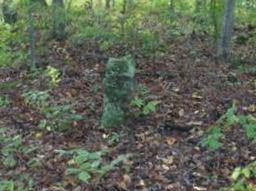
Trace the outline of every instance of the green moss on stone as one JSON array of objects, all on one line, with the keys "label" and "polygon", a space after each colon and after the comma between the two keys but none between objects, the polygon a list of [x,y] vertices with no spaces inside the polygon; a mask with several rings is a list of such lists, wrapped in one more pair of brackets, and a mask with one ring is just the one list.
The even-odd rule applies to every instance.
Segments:
[{"label": "green moss on stone", "polygon": [[127,107],[127,103],[131,100],[134,90],[135,63],[131,57],[124,57],[119,59],[115,58],[110,58],[107,64],[105,77],[104,80],[105,89],[104,102],[104,106],[102,120],[102,125],[105,127],[118,125],[123,123],[125,119],[125,111]]}]

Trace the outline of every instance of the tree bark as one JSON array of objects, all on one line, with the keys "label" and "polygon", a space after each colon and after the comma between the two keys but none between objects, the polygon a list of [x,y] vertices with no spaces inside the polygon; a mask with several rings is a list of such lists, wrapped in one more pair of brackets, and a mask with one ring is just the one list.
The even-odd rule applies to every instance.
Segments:
[{"label": "tree bark", "polygon": [[47,2],[44,0],[31,0],[27,2],[31,3],[29,4],[36,3],[37,3],[45,7],[47,6]]},{"label": "tree bark", "polygon": [[105,8],[108,9],[110,9],[110,0],[106,0],[105,4]]},{"label": "tree bark", "polygon": [[28,29],[29,41],[29,53],[30,67],[34,69],[36,68],[36,61],[37,63],[36,54],[36,40],[35,27],[34,18],[33,11],[34,13],[33,5],[29,5],[28,11],[29,21],[28,25],[29,25]]},{"label": "tree bark", "polygon": [[227,60],[229,56],[229,46],[231,39],[232,35],[234,18],[234,14],[235,0],[227,0],[224,13],[223,16],[221,32],[220,37],[218,44],[218,48],[217,53],[218,57],[222,59]]},{"label": "tree bark", "polygon": [[64,7],[64,3],[63,0],[53,0],[52,4],[56,6],[58,6],[63,8]]},{"label": "tree bark", "polygon": [[169,3],[169,5],[170,11],[174,12],[174,0],[170,0]]},{"label": "tree bark", "polygon": [[53,0],[52,4],[53,8],[53,36],[56,40],[60,40],[60,41],[65,39],[66,35],[65,29],[66,27],[65,11],[64,4],[63,0]]}]

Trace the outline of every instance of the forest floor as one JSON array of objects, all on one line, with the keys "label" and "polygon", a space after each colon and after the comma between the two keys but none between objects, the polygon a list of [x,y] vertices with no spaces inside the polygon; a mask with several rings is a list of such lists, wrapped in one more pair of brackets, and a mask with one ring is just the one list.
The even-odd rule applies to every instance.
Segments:
[{"label": "forest floor", "polygon": [[[41,63],[51,63],[58,68],[63,68],[60,84],[51,90],[51,103],[60,104],[68,102],[74,104],[75,111],[87,119],[72,123],[72,130],[64,133],[58,133],[51,131],[42,131],[38,126],[42,116],[38,110],[27,104],[21,94],[33,89],[42,90],[47,89],[47,80],[42,77],[31,77],[27,68],[23,67],[18,69],[6,68],[0,70],[0,94],[9,96],[11,100],[10,107],[0,107],[1,126],[8,128],[9,135],[22,135],[22,146],[34,145],[36,149],[28,154],[16,152],[15,156],[18,162],[15,168],[7,169],[0,162],[0,176],[6,179],[19,179],[19,175],[26,174],[34,179],[34,190],[47,191],[55,191],[60,190],[75,191],[126,190],[130,191],[141,190],[148,190],[155,191],[160,190],[181,191],[192,190],[217,191],[231,183],[230,177],[235,167],[245,165],[255,160],[256,156],[256,145],[246,139],[244,129],[237,125],[226,131],[221,140],[223,146],[214,152],[201,147],[202,137],[207,128],[216,122],[234,103],[237,107],[238,113],[256,115],[255,71],[242,71],[228,64],[217,62],[206,42],[196,38],[187,39],[177,39],[171,43],[167,54],[153,58],[146,58],[138,54],[135,57],[137,70],[136,79],[138,84],[142,84],[147,87],[152,98],[160,102],[155,112],[147,116],[141,117],[132,117],[123,125],[117,128],[101,129],[99,123],[102,112],[103,95],[104,89],[102,84],[106,62],[105,56],[95,48],[95,45],[84,47],[72,47],[64,43],[51,42],[47,45],[48,55],[40,55]],[[121,154],[130,154],[130,158],[123,162],[129,169],[119,165],[99,181],[92,179],[91,184],[79,183],[74,177],[65,175],[68,159],[59,155],[55,150],[69,150],[78,147],[92,151],[96,151],[103,148],[110,149],[105,161],[111,160]],[[250,54],[250,47],[240,46],[239,52],[235,54]],[[40,161],[40,165],[28,166],[27,162],[32,158]],[[119,47],[108,51],[108,55],[118,55]],[[252,68],[253,64],[245,63],[243,68]],[[105,139],[116,134],[118,138],[111,140]],[[181,128],[186,126],[193,127],[185,130]],[[64,60],[68,60],[70,64],[66,65]]]}]

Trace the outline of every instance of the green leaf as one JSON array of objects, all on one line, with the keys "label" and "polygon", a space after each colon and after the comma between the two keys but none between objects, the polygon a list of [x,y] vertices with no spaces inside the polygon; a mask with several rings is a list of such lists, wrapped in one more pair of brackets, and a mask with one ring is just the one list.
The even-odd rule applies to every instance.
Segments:
[{"label": "green leaf", "polygon": [[204,137],[201,143],[204,147],[208,147],[207,148],[212,150],[216,150],[220,147],[221,147],[222,144],[220,143],[220,139],[223,135],[223,133],[222,133],[220,128],[215,126],[212,126],[214,127],[210,128]]},{"label": "green leaf", "polygon": [[97,161],[94,161],[91,165],[92,169],[93,167],[94,169],[99,167],[101,163],[98,159]]},{"label": "green leaf", "polygon": [[68,168],[65,172],[66,175],[76,175],[82,172],[80,169],[74,168]]},{"label": "green leaf", "polygon": [[1,153],[2,155],[7,157],[9,155],[16,150],[14,149],[16,148],[12,148],[11,146],[11,148],[7,146],[3,147],[5,148],[2,148]]},{"label": "green leaf", "polygon": [[247,167],[246,167],[242,169],[242,173],[246,178],[250,178],[251,172],[249,168]]},{"label": "green leaf", "polygon": [[149,113],[155,112],[156,108],[156,106],[161,102],[159,101],[152,101],[148,102],[146,106],[144,106],[143,110],[143,114],[146,115],[151,114]]},{"label": "green leaf", "polygon": [[250,123],[249,124],[245,124],[243,125],[246,131],[246,136],[247,134],[248,139],[255,140],[256,140],[256,124]]},{"label": "green leaf", "polygon": [[221,116],[219,120],[218,121],[218,122],[223,123],[224,126],[228,128],[232,127],[235,124],[239,122],[239,116],[238,118],[235,114],[237,110],[237,109],[234,105],[230,108],[229,108],[225,114]]},{"label": "green leaf", "polygon": [[77,154],[79,155],[74,158],[75,163],[80,164],[80,165],[87,161],[88,159],[88,155],[89,157],[90,153],[86,151],[81,151]]},{"label": "green leaf", "polygon": [[87,171],[91,169],[92,167],[91,163],[86,162],[88,163],[84,163],[80,166],[79,170],[80,169],[84,171]]},{"label": "green leaf", "polygon": [[0,134],[2,134],[6,132],[7,130],[7,128],[0,128]]},{"label": "green leaf", "polygon": [[80,121],[78,120],[82,120],[85,118],[81,115],[77,114],[70,114],[70,119]]},{"label": "green leaf", "polygon": [[62,157],[62,156],[66,156],[73,155],[74,151],[68,151],[60,149],[58,151],[58,149],[54,151],[57,153]]},{"label": "green leaf", "polygon": [[246,182],[245,184],[243,181],[239,181],[235,183],[232,185],[232,190],[239,191],[243,191],[247,190]]},{"label": "green leaf", "polygon": [[236,167],[231,176],[231,177],[233,180],[237,180],[240,175],[241,175],[242,169],[241,167],[237,167],[237,169]]},{"label": "green leaf", "polygon": [[140,98],[136,98],[138,97],[134,98],[131,102],[131,105],[136,107],[140,107],[139,108],[143,106],[144,105],[144,101]]},{"label": "green leaf", "polygon": [[44,120],[40,120],[39,127],[41,129],[45,129],[47,124],[47,120],[43,119]]},{"label": "green leaf", "polygon": [[127,159],[129,157],[126,155],[121,155],[119,156],[114,160],[111,162],[111,165],[114,166]]},{"label": "green leaf", "polygon": [[14,188],[15,186],[13,181],[1,181],[0,179],[0,191],[14,191]]},{"label": "green leaf", "polygon": [[92,176],[88,173],[86,172],[82,172],[78,174],[79,181],[80,180],[84,182],[87,182],[91,177]]},{"label": "green leaf", "polygon": [[8,168],[12,168],[16,166],[17,162],[11,154],[10,156],[9,156],[3,160],[4,167],[5,166]]},{"label": "green leaf", "polygon": [[33,168],[40,167],[42,164],[40,160],[36,158],[34,158],[30,159],[26,164],[29,166],[27,167]]},{"label": "green leaf", "polygon": [[99,160],[101,157],[101,152],[92,152],[94,153],[90,153],[88,156],[88,159],[91,160]]}]

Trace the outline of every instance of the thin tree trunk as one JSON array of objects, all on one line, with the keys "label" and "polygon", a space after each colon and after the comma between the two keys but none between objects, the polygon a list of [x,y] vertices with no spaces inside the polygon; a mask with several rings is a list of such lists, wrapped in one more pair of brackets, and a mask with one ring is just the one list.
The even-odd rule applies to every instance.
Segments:
[{"label": "thin tree trunk", "polygon": [[28,33],[29,37],[29,57],[31,66],[29,67],[32,67],[34,70],[36,67],[36,51],[35,53],[36,47],[36,39],[35,28],[33,12],[33,5],[29,5],[28,11],[29,21]]},{"label": "thin tree trunk", "polygon": [[122,14],[124,14],[125,16],[127,9],[127,0],[123,0]]},{"label": "thin tree trunk", "polygon": [[47,6],[47,4],[45,0],[33,0],[30,2],[34,3],[38,2],[40,5]]},{"label": "thin tree trunk", "polygon": [[213,27],[214,25],[214,40],[215,38],[216,42],[219,37],[218,22],[216,10],[216,2],[215,0],[211,0],[210,3],[210,11]]},{"label": "thin tree trunk", "polygon": [[170,11],[174,11],[174,0],[170,0],[169,3]]},{"label": "thin tree trunk", "polygon": [[63,0],[53,0],[52,4],[63,8],[64,7],[64,3]]},{"label": "thin tree trunk", "polygon": [[231,40],[233,28],[234,16],[234,12],[235,0],[227,0],[224,13],[223,16],[221,32],[220,38],[218,44],[218,48],[217,53],[218,57],[222,59],[227,60],[229,56],[229,45]]},{"label": "thin tree trunk", "polygon": [[110,0],[106,0],[105,4],[106,2],[105,7],[106,9],[110,9]]},{"label": "thin tree trunk", "polygon": [[60,40],[60,41],[65,39],[66,35],[65,29],[66,27],[65,11],[64,4],[63,0],[53,0],[52,4],[53,8],[53,36],[56,40]]},{"label": "thin tree trunk", "polygon": [[202,8],[203,2],[202,0],[197,0],[196,2],[195,9],[195,13],[196,13],[200,12]]}]

